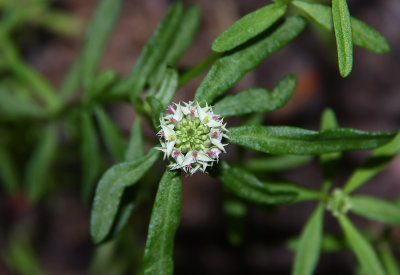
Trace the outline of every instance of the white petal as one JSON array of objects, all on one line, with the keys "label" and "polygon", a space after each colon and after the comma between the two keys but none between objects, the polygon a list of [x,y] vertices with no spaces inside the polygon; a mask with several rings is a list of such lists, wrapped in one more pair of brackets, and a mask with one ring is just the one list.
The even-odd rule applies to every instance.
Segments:
[{"label": "white petal", "polygon": [[175,143],[175,141],[169,141],[167,144],[167,148],[166,153],[168,157],[170,156],[174,147]]},{"label": "white petal", "polygon": [[178,122],[182,120],[183,116],[183,111],[182,113],[181,105],[179,104],[176,105],[177,107],[176,111],[173,117],[177,122],[178,120]]},{"label": "white petal", "polygon": [[210,119],[208,123],[206,125],[211,128],[216,127],[221,127],[222,125],[222,123],[213,119]]},{"label": "white petal", "polygon": [[212,138],[211,139],[212,144],[213,144],[218,147],[218,148],[224,152],[226,152],[222,144],[219,140]]},{"label": "white petal", "polygon": [[208,156],[209,155],[201,151],[198,151],[197,154],[197,160],[201,161],[205,161],[205,162],[209,161],[213,161],[213,159]]},{"label": "white petal", "polygon": [[191,151],[187,153],[183,160],[181,164],[181,166],[185,166],[190,164],[194,162],[193,153],[193,151]]},{"label": "white petal", "polygon": [[161,126],[163,130],[165,135],[165,139],[169,141],[175,139],[175,132],[174,130],[169,127],[171,126],[162,125]]},{"label": "white petal", "polygon": [[192,175],[196,172],[197,172],[200,167],[200,165],[196,165],[195,167],[190,170],[190,174]]},{"label": "white petal", "polygon": [[184,115],[186,115],[190,114],[190,109],[188,107],[184,106],[182,106],[181,109]]},{"label": "white petal", "polygon": [[197,104],[197,112],[201,121],[203,122],[206,117],[208,117],[208,115],[203,108],[199,107],[201,106]]}]

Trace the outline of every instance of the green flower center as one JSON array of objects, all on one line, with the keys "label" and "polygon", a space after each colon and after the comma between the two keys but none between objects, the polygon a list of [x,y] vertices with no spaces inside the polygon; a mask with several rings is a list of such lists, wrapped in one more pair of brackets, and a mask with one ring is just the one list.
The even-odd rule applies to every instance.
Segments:
[{"label": "green flower center", "polygon": [[209,128],[201,122],[198,118],[194,118],[187,114],[175,127],[176,139],[176,143],[175,147],[179,149],[182,153],[186,153],[190,151],[195,151],[204,150],[212,144],[209,140]]}]

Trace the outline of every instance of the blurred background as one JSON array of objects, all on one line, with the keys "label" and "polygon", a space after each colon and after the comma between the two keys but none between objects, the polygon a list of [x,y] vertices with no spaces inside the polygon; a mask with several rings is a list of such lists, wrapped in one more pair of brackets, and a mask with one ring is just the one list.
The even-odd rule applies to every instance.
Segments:
[{"label": "blurred background", "polygon": [[[297,74],[298,86],[291,100],[283,109],[267,114],[262,122],[266,125],[289,125],[315,129],[319,129],[319,118],[323,109],[330,107],[335,111],[341,126],[374,131],[393,131],[400,128],[400,34],[399,30],[400,2],[396,0],[352,0],[349,4],[351,14],[379,30],[390,41],[391,53],[384,55],[377,55],[360,48],[355,47],[353,72],[346,80],[340,77],[337,66],[334,39],[313,32],[311,26],[293,42],[268,58],[255,70],[247,74],[229,93],[234,93],[250,87],[273,88],[280,78],[289,73]],[[77,156],[54,168],[52,195],[34,206],[28,202],[23,191],[10,198],[0,185],[0,274],[19,274],[15,264],[26,264],[28,274],[134,274],[140,262],[150,216],[152,197],[133,212],[131,225],[121,234],[127,240],[125,245],[109,243],[99,250],[92,245],[89,234],[90,205],[82,201],[79,189],[80,166]],[[175,250],[175,274],[290,274],[294,254],[287,242],[298,234],[316,204],[304,203],[268,209],[248,203],[248,212],[242,224],[244,242],[233,245],[226,238],[226,220],[223,213],[224,192],[221,183],[206,175],[198,174],[192,177],[183,177],[183,202],[180,227],[176,235]],[[15,30],[13,37],[24,59],[46,77],[54,87],[60,87],[61,81],[81,49],[85,28],[98,0],[52,0],[46,8],[67,15],[65,21],[40,16],[27,21]],[[125,0],[124,4],[99,69],[111,68],[123,76],[130,72],[142,48],[172,1],[158,0]],[[199,5],[203,15],[199,31],[194,43],[179,63],[179,69],[183,71],[196,65],[210,54],[212,41],[226,28],[243,15],[264,5],[270,1],[207,0],[185,1],[184,6]],[[385,171],[361,188],[360,192],[395,200],[400,192],[400,159],[395,159]],[[323,253],[315,274],[355,274],[356,258],[348,250]],[[322,180],[318,159],[306,165],[278,175],[283,179],[290,180],[305,186],[319,188]],[[114,103],[107,105],[107,109],[128,138],[135,113],[130,104]],[[345,152],[334,185],[340,187],[352,171],[368,156],[369,152]],[[191,100],[204,73],[180,88],[175,100]],[[372,236],[380,234],[384,229],[382,225],[361,219],[355,219],[357,225]],[[340,240],[342,233],[335,220],[327,212],[324,228]],[[393,231],[397,246],[396,256],[400,258],[400,228]],[[237,125],[239,120],[228,120],[229,126]],[[153,135],[149,127],[146,134]],[[0,9],[6,1],[0,2]],[[61,22],[57,27],[54,22]]]}]

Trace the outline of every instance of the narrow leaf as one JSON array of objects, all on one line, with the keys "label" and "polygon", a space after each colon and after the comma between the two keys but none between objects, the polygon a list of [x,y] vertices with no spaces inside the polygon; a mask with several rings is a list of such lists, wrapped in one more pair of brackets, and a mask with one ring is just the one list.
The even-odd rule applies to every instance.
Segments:
[{"label": "narrow leaf", "polygon": [[115,162],[121,162],[124,158],[125,145],[121,134],[118,128],[104,110],[104,109],[99,106],[95,108],[95,113],[99,123],[101,133],[107,147],[113,157]]},{"label": "narrow leaf", "polygon": [[109,92],[114,95],[118,95],[130,93],[131,97],[136,97],[143,89],[149,77],[161,62],[170,46],[172,42],[182,17],[182,3],[177,1],[172,4],[164,18],[159,24],[146,44],[137,60],[133,70],[128,78],[121,82],[113,89]]},{"label": "narrow leaf", "polygon": [[160,123],[160,119],[165,109],[157,98],[153,96],[149,96],[147,99],[152,111],[152,120],[153,124],[156,128],[158,127]]},{"label": "narrow leaf", "polygon": [[400,274],[400,269],[398,265],[398,261],[393,254],[388,243],[389,242],[383,242],[379,245],[378,252],[379,250],[379,255],[381,259],[387,273],[387,275],[396,275]]},{"label": "narrow leaf", "polygon": [[3,185],[3,187],[7,190],[9,194],[15,194],[19,187],[19,178],[16,163],[13,157],[7,149],[3,148],[0,147],[0,181]]},{"label": "narrow leaf", "polygon": [[286,126],[264,126],[252,125],[239,127],[229,128],[229,135],[231,143],[244,146],[262,152],[276,154],[297,154],[301,155],[310,154],[317,154],[349,150],[374,149],[390,141],[393,135],[392,133],[378,132],[369,132],[345,128],[339,128],[321,131],[321,132]]},{"label": "narrow leaf", "polygon": [[[341,152],[334,152],[320,155],[321,160],[323,168],[324,184],[324,188],[326,191],[330,187],[336,172],[339,162],[340,157],[341,159]],[[325,109],[322,114],[321,119],[320,126],[321,130],[327,130],[337,128],[339,127],[334,111],[331,109]]]},{"label": "narrow leaf", "polygon": [[227,189],[240,198],[256,203],[261,204],[267,204],[265,205],[285,203],[293,201],[296,197],[296,193],[292,191],[275,191],[271,190],[254,176],[250,173],[242,169],[230,167],[226,162],[222,162],[221,166],[222,170],[219,178],[224,184]]},{"label": "narrow leaf", "polygon": [[152,149],[147,155],[134,161],[120,163],[113,166],[104,173],[97,186],[92,209],[91,218],[91,234],[93,242],[97,244],[104,240],[110,232],[117,213],[121,198],[125,187],[135,185],[153,165],[159,156],[159,151]]},{"label": "narrow leaf", "polygon": [[226,192],[223,203],[223,207],[226,223],[226,232],[227,238],[230,243],[231,244],[236,246],[242,244],[244,235],[245,220],[247,212],[247,207],[244,201],[238,198],[229,192]]},{"label": "narrow leaf", "polygon": [[167,69],[164,79],[161,86],[159,90],[155,96],[160,102],[164,110],[165,109],[166,109],[172,100],[178,87],[178,74],[176,70],[174,69]]},{"label": "narrow leaf", "polygon": [[342,77],[347,77],[350,73],[352,69],[353,61],[353,50],[352,33],[350,15],[347,4],[346,0],[332,0],[332,10],[333,22],[336,40],[339,66],[340,73]]},{"label": "narrow leaf", "polygon": [[144,156],[144,148],[141,124],[142,118],[138,115],[137,115],[131,129],[130,138],[127,149],[125,153],[125,161],[130,161],[135,160],[143,156]]},{"label": "narrow leaf", "polygon": [[17,97],[14,92],[2,87],[0,89],[0,114],[3,119],[13,119],[32,118],[36,118],[36,119],[45,117],[46,111],[32,100],[33,99],[28,98],[22,99]]},{"label": "narrow leaf", "polygon": [[168,66],[175,66],[179,60],[192,43],[195,36],[197,32],[200,21],[201,14],[199,6],[191,6],[188,10],[184,12],[183,16],[178,28],[175,33],[173,40],[162,62],[165,65],[160,65],[155,73],[151,75],[150,82],[152,87],[158,87],[158,83],[165,73]]},{"label": "narrow leaf", "polygon": [[304,227],[301,233],[295,256],[294,265],[292,272],[293,275],[311,275],[315,269],[317,265],[321,250],[322,236],[323,219],[324,207],[321,203],[314,212]]},{"label": "narrow leaf", "polygon": [[354,252],[359,262],[365,271],[372,275],[384,275],[385,273],[380,262],[379,261],[375,252],[371,246],[363,237],[354,226],[348,218],[344,215],[339,215],[338,218],[343,231],[344,231],[347,241],[351,248]]},{"label": "narrow leaf", "polygon": [[297,194],[296,198],[291,203],[295,203],[303,201],[315,200],[319,200],[323,197],[322,193],[318,190],[316,190],[304,187],[297,184],[288,183],[284,182],[265,182],[265,181],[261,183],[268,189],[273,192],[292,192]]},{"label": "narrow leaf", "polygon": [[344,192],[348,193],[352,192],[384,169],[400,151],[400,131],[390,142],[374,151],[371,157],[359,168],[351,175],[344,188]]},{"label": "narrow leaf", "polygon": [[384,224],[399,225],[400,223],[400,207],[394,203],[381,199],[373,197],[362,195],[356,195],[350,197],[351,206],[350,210],[355,213],[361,216],[371,219],[383,222]]},{"label": "narrow leaf", "polygon": [[82,191],[84,199],[89,199],[91,194],[97,177],[100,169],[100,150],[96,132],[91,116],[86,112],[81,112],[81,131],[82,135],[81,146],[82,173]]},{"label": "narrow leaf", "polygon": [[294,155],[280,155],[276,156],[272,156],[261,158],[253,158],[247,161],[244,166],[248,170],[261,172],[264,171],[280,171],[292,169],[306,164],[310,162],[313,158],[312,156]]},{"label": "narrow leaf", "polygon": [[231,26],[216,38],[212,45],[212,50],[216,52],[222,52],[230,50],[242,44],[261,33],[267,29],[271,26],[281,17],[285,14],[287,4],[277,3],[275,4],[271,4],[264,7],[258,9],[246,15],[238,20]]},{"label": "narrow leaf", "polygon": [[96,75],[93,80],[88,87],[83,97],[83,101],[86,105],[87,104],[94,100],[98,97],[109,88],[112,83],[117,79],[117,75],[114,71],[110,70],[105,70]]},{"label": "narrow leaf", "polygon": [[122,0],[101,0],[97,6],[87,28],[85,39],[80,62],[79,64],[81,77],[84,86],[88,86],[91,82],[100,59],[112,30],[118,17],[122,3]]},{"label": "narrow leaf", "polygon": [[161,179],[154,204],[150,221],[143,261],[143,266],[144,274],[173,274],[174,265],[173,262],[173,258],[174,238],[180,222],[180,213],[182,201],[182,184],[179,174],[174,172],[166,171]]},{"label": "narrow leaf", "polygon": [[56,129],[54,125],[50,125],[44,130],[43,134],[40,138],[36,147],[33,153],[29,159],[26,167],[25,176],[25,181],[28,193],[28,197],[30,201],[35,202],[39,200],[47,189],[48,180],[48,176],[51,168],[56,151],[57,147],[57,133]]},{"label": "narrow leaf", "polygon": [[266,89],[262,88],[255,88],[243,91],[235,95],[226,96],[215,104],[214,109],[215,113],[219,114],[224,117],[240,115],[258,112],[269,112],[280,108],[284,106],[290,98],[293,93],[296,86],[296,78],[294,75],[290,75],[283,78],[278,84],[276,88],[272,93]]},{"label": "narrow leaf", "polygon": [[[352,34],[353,42],[356,45],[364,48],[370,51],[380,54],[386,53],[390,51],[390,46],[386,38],[375,29],[365,23],[364,22],[353,17],[351,17]],[[331,7],[322,4],[306,2],[302,1],[292,1],[292,4],[299,8],[305,12],[313,19],[324,28],[329,31],[333,31],[333,24]]]},{"label": "narrow leaf", "polygon": [[278,26],[271,31],[260,36],[260,38],[246,45],[231,53],[225,55],[218,59],[200,85],[196,92],[195,99],[204,103],[212,104],[215,99],[220,96],[242,78],[245,74],[253,69],[258,65],[270,54],[280,49],[300,34],[306,25],[305,20],[300,17],[289,17]]}]

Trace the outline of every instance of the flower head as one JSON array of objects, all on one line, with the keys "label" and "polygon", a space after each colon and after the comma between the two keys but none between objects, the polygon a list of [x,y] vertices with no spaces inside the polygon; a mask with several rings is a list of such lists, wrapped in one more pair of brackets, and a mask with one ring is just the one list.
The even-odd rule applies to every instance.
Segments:
[{"label": "flower head", "polygon": [[199,170],[204,172],[208,166],[212,166],[215,161],[218,161],[220,154],[225,151],[222,140],[229,137],[226,134],[227,130],[220,115],[214,114],[211,106],[202,107],[196,102],[190,102],[181,104],[181,103],[170,105],[167,109],[168,113],[164,115],[160,121],[161,129],[158,134],[162,146],[158,149],[164,152],[164,159],[168,158],[170,161],[169,167],[171,170],[180,169],[188,173],[193,174]]}]

